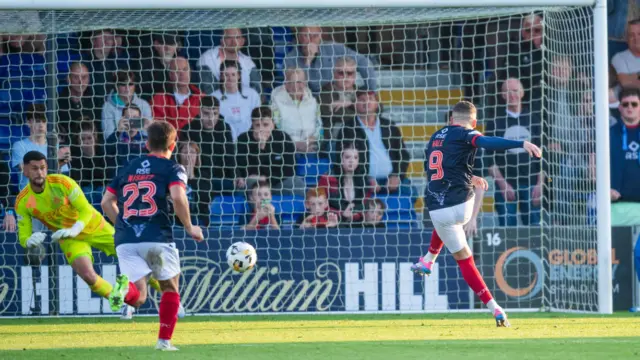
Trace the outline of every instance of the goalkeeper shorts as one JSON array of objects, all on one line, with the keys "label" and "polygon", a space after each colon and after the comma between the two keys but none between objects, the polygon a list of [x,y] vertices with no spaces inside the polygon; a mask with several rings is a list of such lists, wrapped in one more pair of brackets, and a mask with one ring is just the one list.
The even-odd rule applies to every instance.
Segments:
[{"label": "goalkeeper shorts", "polygon": [[86,256],[90,258],[93,263],[94,259],[92,253],[92,247],[104,253],[109,256],[115,256],[116,254],[113,235],[107,233],[94,236],[88,239],[79,240],[75,239],[64,239],[60,240],[60,246],[68,263],[72,264],[75,259],[82,256]]}]

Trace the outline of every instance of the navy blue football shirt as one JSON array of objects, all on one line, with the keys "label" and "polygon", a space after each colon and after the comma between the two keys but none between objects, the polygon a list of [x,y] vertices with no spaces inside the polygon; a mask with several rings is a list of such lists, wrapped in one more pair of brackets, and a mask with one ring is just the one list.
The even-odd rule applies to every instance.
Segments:
[{"label": "navy blue football shirt", "polygon": [[169,189],[173,186],[180,186],[185,187],[188,179],[185,169],[180,165],[169,159],[149,155],[140,157],[130,162],[112,181],[107,190],[117,196],[119,212],[115,227],[115,245],[126,243],[157,242],[172,242],[172,218],[170,214],[170,194]]},{"label": "navy blue football shirt", "polygon": [[477,150],[475,142],[478,137],[483,135],[478,131],[460,126],[450,125],[439,130],[433,134],[426,149],[425,168],[427,176],[427,188],[425,194],[425,201],[429,211],[450,207],[466,202],[474,195],[473,187],[471,182],[476,152]]}]

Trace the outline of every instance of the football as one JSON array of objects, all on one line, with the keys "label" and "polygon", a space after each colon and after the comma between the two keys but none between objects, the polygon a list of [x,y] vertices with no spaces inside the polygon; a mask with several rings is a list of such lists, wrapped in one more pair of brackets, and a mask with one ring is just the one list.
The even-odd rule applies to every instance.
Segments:
[{"label": "football", "polygon": [[253,268],[257,260],[257,255],[254,247],[246,242],[236,242],[229,247],[226,254],[227,261],[229,265],[235,272],[242,273],[249,270]]}]

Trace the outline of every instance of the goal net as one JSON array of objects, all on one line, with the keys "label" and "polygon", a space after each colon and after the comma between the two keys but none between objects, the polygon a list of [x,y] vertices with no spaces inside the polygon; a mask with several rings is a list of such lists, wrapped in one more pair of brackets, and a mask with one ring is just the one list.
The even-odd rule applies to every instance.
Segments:
[{"label": "goal net", "polygon": [[[486,134],[534,142],[543,148],[545,159],[533,162],[517,150],[478,153],[474,171],[488,180],[491,188],[480,195],[481,203],[468,238],[478,265],[497,302],[508,309],[529,309],[598,311],[595,210],[595,148],[593,19],[591,7],[471,7],[465,8],[411,8],[41,11],[0,11],[0,132],[3,217],[13,218],[16,195],[29,182],[21,173],[22,155],[33,149],[47,154],[50,173],[64,173],[75,180],[98,211],[106,185],[132,158],[146,153],[146,127],[154,121],[166,120],[180,130],[174,159],[186,168],[192,220],[206,228],[207,242],[197,244],[187,237],[176,219],[175,236],[183,267],[181,298],[188,313],[318,312],[414,312],[482,309],[482,305],[465,284],[451,255],[444,249],[430,277],[418,278],[408,267],[427,251],[432,228],[423,200],[426,185],[424,151],[431,134],[446,124],[448,111],[460,100],[470,100],[478,109],[478,128]],[[3,316],[112,314],[105,299],[100,299],[71,269],[59,245],[47,240],[46,252],[26,251],[9,224],[0,235],[0,312]],[[234,241],[247,241],[258,250],[257,268],[242,275],[234,274],[226,263],[225,252]],[[93,248],[94,269],[107,281],[114,282],[118,260]],[[154,315],[159,295],[151,289],[152,302],[138,311]],[[34,231],[44,226],[34,219]],[[50,204],[51,211],[67,205]]]}]

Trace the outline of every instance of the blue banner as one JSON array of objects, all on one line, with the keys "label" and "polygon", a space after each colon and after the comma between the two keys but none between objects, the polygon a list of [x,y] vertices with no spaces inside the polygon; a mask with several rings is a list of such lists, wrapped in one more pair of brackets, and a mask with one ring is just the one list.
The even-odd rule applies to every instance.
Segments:
[{"label": "blue banner", "polygon": [[[382,229],[334,229],[309,231],[209,231],[207,241],[199,244],[185,237],[183,231],[177,230],[175,236],[182,260],[181,295],[182,302],[188,313],[254,313],[287,312],[443,311],[451,309],[468,309],[474,306],[468,288],[461,277],[455,260],[444,250],[432,276],[423,278],[415,275],[408,268],[427,250],[431,232],[395,230],[389,233]],[[3,254],[0,258],[0,316],[95,314],[111,314],[107,301],[92,294],[87,285],[72,272],[56,245],[50,245],[55,255],[48,255],[40,266],[27,265],[23,250],[17,243],[15,234],[0,233],[0,248]],[[257,249],[258,261],[255,269],[242,275],[233,273],[226,262],[225,255],[227,249],[234,241],[247,241]],[[117,260],[94,251],[96,271],[108,281],[113,281],[117,273]],[[139,313],[156,313],[159,296],[151,290],[149,302],[140,309]]]}]

